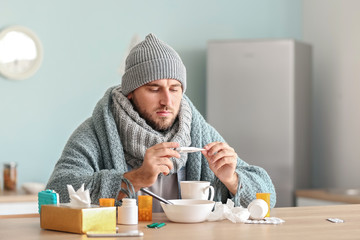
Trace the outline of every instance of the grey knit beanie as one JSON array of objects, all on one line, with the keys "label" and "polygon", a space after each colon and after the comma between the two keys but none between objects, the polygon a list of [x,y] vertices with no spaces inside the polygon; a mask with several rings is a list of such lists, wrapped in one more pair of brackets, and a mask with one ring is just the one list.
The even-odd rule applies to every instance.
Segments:
[{"label": "grey knit beanie", "polygon": [[183,93],[186,89],[186,69],[180,57],[175,50],[165,43],[160,40],[153,34],[150,34],[146,36],[145,40],[136,45],[130,52],[126,59],[125,72],[123,76],[121,85],[123,94],[126,96],[135,89],[152,81],[162,79],[174,79],[179,81],[182,83]]}]

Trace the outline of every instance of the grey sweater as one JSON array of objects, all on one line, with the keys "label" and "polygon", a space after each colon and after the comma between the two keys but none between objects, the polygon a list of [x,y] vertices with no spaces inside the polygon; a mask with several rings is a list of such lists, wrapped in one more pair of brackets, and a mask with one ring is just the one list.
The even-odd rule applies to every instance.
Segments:
[{"label": "grey sweater", "polygon": [[[66,145],[60,158],[56,164],[53,172],[45,188],[55,190],[60,196],[60,202],[64,203],[69,202],[69,198],[66,185],[71,183],[76,191],[85,182],[85,189],[89,189],[92,203],[98,204],[98,198],[116,198],[121,188],[121,183],[123,178],[123,174],[128,171],[123,149],[111,108],[112,101],[111,94],[113,87],[106,91],[105,95],[97,104],[91,117],[86,120],[73,132]],[[210,181],[215,190],[215,194],[214,201],[222,201],[224,204],[228,198],[232,198],[236,206],[241,205],[245,207],[256,198],[256,192],[266,192],[271,193],[271,207],[274,207],[276,202],[276,193],[272,182],[265,170],[259,167],[249,165],[238,157],[236,172],[239,177],[239,188],[234,196],[229,192],[225,186],[214,174],[209,167],[206,158],[199,152],[189,154],[186,166],[186,180],[197,180]],[[191,134],[191,146],[202,147],[209,143],[216,141],[224,142],[224,140],[216,130],[207,123],[188,98],[184,94],[184,98],[188,101],[192,111]]]}]

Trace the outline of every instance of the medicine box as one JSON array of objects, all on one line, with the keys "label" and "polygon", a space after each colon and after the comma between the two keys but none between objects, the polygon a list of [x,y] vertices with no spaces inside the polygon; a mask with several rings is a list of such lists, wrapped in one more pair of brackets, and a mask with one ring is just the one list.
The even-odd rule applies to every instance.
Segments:
[{"label": "medicine box", "polygon": [[55,204],[55,205],[59,203],[59,197],[58,193],[57,193],[53,190],[52,190],[46,189],[48,190],[40,191],[38,194],[38,210],[40,214],[41,212],[41,206],[45,204]]}]

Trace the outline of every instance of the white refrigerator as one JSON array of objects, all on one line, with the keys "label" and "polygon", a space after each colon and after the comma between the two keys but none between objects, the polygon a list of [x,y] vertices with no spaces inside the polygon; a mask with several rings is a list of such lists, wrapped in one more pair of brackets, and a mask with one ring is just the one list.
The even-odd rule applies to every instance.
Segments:
[{"label": "white refrigerator", "polygon": [[278,39],[276,40],[243,40],[209,41],[207,48],[207,121],[216,128],[224,138],[236,151],[240,158],[252,165],[256,165],[265,169],[273,180],[277,194],[277,207],[295,206],[294,190],[311,187],[311,161],[310,157],[311,111],[311,45],[289,39]]}]

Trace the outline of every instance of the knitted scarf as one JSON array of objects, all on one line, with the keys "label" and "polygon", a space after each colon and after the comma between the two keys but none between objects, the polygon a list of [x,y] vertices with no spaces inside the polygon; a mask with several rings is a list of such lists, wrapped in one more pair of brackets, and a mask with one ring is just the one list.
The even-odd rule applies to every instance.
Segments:
[{"label": "knitted scarf", "polygon": [[[132,103],[129,100],[121,91],[121,87],[117,87],[112,92],[112,98],[113,102],[112,106],[112,110],[116,124],[124,150],[126,162],[133,168],[137,168],[141,166],[147,149],[156,144],[164,142],[178,142],[183,147],[190,146],[191,142],[190,132],[191,128],[192,114],[191,109],[187,101],[183,98],[181,102],[179,114],[172,127],[167,132],[160,132],[155,130],[146,123],[146,122],[133,107]],[[170,174],[174,173],[186,165],[187,157],[187,153],[181,153],[181,159],[171,158],[174,167],[170,172]]]}]

